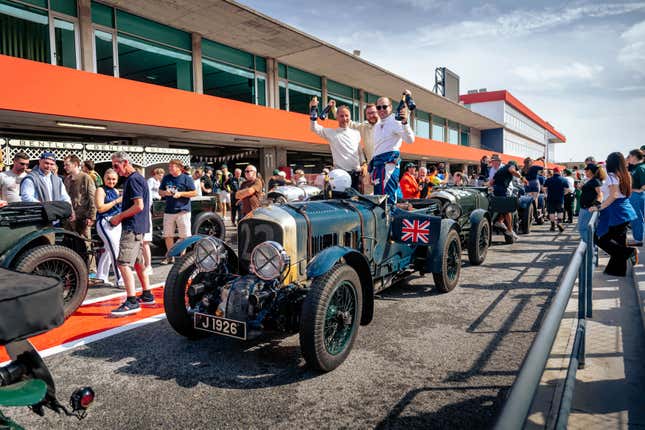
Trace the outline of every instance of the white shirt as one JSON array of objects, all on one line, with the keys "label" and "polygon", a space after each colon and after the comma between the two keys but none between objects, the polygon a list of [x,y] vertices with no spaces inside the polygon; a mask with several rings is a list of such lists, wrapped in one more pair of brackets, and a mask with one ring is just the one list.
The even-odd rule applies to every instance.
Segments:
[{"label": "white shirt", "polygon": [[[619,180],[614,173],[608,173],[606,178],[603,182],[601,187],[601,191],[603,196],[603,202],[607,200],[610,196],[610,192],[609,187],[612,185],[619,185]],[[621,193],[619,187],[617,198],[623,198],[626,196]]]},{"label": "white shirt", "polygon": [[413,143],[415,139],[415,135],[409,123],[404,125],[395,119],[393,113],[373,127],[374,137],[374,157],[384,153],[395,151],[399,151],[402,144],[402,142]]},{"label": "white shirt", "polygon": [[373,158],[374,152],[374,127],[379,123],[372,124],[367,121],[362,122],[350,121],[349,127],[360,132],[361,138],[362,147],[365,154],[366,160],[369,161]]},{"label": "white shirt", "polygon": [[496,173],[500,168],[504,166],[505,165],[500,163],[499,167],[497,168],[496,168],[492,166],[489,167],[488,182],[492,181],[493,178]]},{"label": "white shirt", "polygon": [[196,196],[198,197],[202,197],[203,195],[202,189],[201,186],[201,178],[197,179],[193,179],[195,185],[195,189],[197,193]]},{"label": "white shirt", "polygon": [[149,193],[151,197],[151,199],[161,199],[161,196],[159,195],[160,181],[158,181],[155,177],[151,177],[147,180],[147,184],[149,189]]},{"label": "white shirt", "polygon": [[354,171],[360,168],[362,157],[359,150],[361,137],[359,132],[350,128],[327,128],[320,126],[316,121],[310,121],[310,125],[311,130],[328,141],[331,149],[334,167],[347,171]]},{"label": "white shirt", "polygon": [[565,176],[564,178],[566,179],[569,185],[569,187],[566,191],[565,189],[565,194],[571,193],[574,192],[575,188],[575,179],[571,176]]},{"label": "white shirt", "polygon": [[12,170],[7,171],[0,173],[0,200],[4,200],[10,203],[13,202],[21,202],[20,191],[20,184],[22,180],[27,174],[24,170],[21,174],[17,174]]}]

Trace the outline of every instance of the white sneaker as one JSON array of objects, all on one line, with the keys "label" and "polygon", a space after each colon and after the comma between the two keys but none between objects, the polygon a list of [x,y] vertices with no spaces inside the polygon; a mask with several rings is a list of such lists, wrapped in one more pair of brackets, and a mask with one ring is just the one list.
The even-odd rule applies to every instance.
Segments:
[{"label": "white sneaker", "polygon": [[502,222],[499,221],[494,223],[494,227],[495,227],[502,230],[506,231],[507,229],[506,225]]},{"label": "white sneaker", "polygon": [[144,271],[145,274],[149,276],[153,274],[153,270],[151,266],[147,266]]},{"label": "white sneaker", "polygon": [[513,231],[512,233],[511,231],[512,236],[515,241],[518,241],[519,240],[519,236]]}]

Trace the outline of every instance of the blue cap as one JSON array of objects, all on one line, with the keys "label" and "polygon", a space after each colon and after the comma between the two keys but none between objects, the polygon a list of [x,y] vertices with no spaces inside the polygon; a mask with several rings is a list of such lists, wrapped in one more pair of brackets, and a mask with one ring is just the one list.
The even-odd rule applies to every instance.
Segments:
[{"label": "blue cap", "polygon": [[43,159],[50,159],[54,161],[56,161],[56,156],[53,152],[49,151],[44,151],[41,155],[40,157],[41,161]]}]

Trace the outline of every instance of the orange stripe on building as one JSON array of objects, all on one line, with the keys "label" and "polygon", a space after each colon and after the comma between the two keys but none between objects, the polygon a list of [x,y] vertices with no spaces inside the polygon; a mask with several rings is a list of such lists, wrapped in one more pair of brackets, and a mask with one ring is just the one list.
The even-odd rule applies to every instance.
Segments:
[{"label": "orange stripe on building", "polygon": [[[0,55],[0,110],[5,110],[74,118],[91,121],[104,121],[187,130],[227,134],[235,136],[256,137],[326,146],[327,142],[310,131],[306,115],[285,111],[233,100],[118,78],[12,57]],[[476,163],[485,155],[492,153],[488,150],[456,145],[418,137],[412,145],[404,144],[401,149],[403,154]],[[512,160],[521,161],[521,157],[501,155],[504,161]],[[329,121],[332,126],[336,123]]]}]

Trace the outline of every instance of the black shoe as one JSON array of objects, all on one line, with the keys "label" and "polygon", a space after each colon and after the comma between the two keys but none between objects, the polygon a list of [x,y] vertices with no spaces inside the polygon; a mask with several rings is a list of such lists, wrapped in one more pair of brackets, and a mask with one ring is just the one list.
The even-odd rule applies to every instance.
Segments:
[{"label": "black shoe", "polygon": [[551,223],[550,231],[553,232],[556,230],[555,225],[554,223]]},{"label": "black shoe", "polygon": [[155,299],[153,295],[150,291],[144,291],[141,296],[137,297],[137,302],[142,306],[150,306],[155,304],[156,303]]},{"label": "black shoe", "polygon": [[126,316],[137,313],[141,311],[141,307],[137,301],[133,302],[127,300],[117,308],[111,311],[111,315],[115,317],[121,317]]},{"label": "black shoe", "polygon": [[559,232],[563,232],[565,230],[564,226],[560,223],[559,224],[558,222],[557,227],[559,231]]}]

